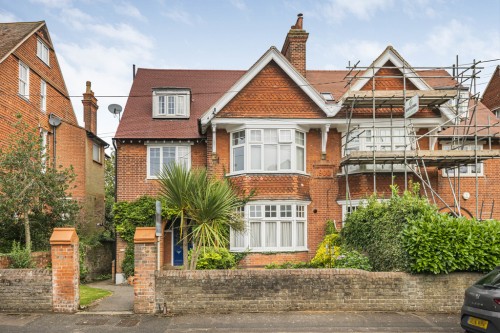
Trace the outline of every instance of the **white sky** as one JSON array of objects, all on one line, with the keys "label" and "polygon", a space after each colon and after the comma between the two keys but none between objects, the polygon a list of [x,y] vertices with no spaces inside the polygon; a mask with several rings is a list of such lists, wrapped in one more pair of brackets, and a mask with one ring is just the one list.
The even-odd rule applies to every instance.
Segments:
[{"label": "white sky", "polygon": [[[107,111],[108,105],[114,103],[124,106],[132,81],[132,65],[148,68],[223,69],[248,69],[271,45],[281,49],[288,29],[295,23],[297,13],[304,13],[304,29],[310,33],[307,45],[307,69],[345,69],[349,60],[353,64],[360,60],[360,66],[367,66],[389,45],[393,45],[412,66],[451,66],[458,56],[461,64],[500,58],[500,0],[334,0],[201,0],[194,1],[154,0],[132,1],[92,0],[0,0],[0,22],[46,20],[70,95],[80,123],[82,119],[81,95],[85,89],[85,81],[90,80],[99,104],[98,135],[110,143],[119,121]],[[478,81],[478,89],[484,88],[499,60],[486,63]]]}]

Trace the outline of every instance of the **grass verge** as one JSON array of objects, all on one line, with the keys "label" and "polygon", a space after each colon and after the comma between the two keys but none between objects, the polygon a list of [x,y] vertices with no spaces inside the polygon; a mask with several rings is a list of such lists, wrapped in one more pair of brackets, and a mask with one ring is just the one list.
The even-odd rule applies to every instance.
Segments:
[{"label": "grass verge", "polygon": [[112,294],[112,292],[110,291],[97,288],[93,288],[85,285],[80,285],[80,306],[87,306],[94,302],[95,301],[103,298],[108,296]]}]

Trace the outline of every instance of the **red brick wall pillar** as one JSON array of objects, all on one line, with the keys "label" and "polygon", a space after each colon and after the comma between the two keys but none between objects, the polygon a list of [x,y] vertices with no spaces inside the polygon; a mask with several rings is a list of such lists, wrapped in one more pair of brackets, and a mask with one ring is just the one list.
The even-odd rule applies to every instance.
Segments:
[{"label": "red brick wall pillar", "polygon": [[52,303],[54,312],[77,312],[79,305],[79,276],[80,272],[79,263],[79,240],[75,228],[55,228],[50,239],[51,248],[52,268],[53,299]]},{"label": "red brick wall pillar", "polygon": [[134,237],[134,254],[135,258],[134,263],[134,312],[151,314],[155,313],[155,272],[157,268],[157,252],[156,245],[155,227],[137,227]]}]

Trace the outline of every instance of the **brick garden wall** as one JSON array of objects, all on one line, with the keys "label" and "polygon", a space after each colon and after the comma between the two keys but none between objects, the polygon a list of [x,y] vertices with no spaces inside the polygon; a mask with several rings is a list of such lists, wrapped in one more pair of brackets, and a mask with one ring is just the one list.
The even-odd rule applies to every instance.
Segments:
[{"label": "brick garden wall", "polygon": [[435,276],[431,275],[413,275],[396,272],[387,273],[345,269],[318,269],[316,270],[230,270],[208,271],[162,271],[156,273],[156,308],[165,309],[170,313],[192,313],[207,312],[218,313],[233,312],[308,311],[404,311],[435,313],[458,313],[462,304],[465,289],[481,276],[480,274],[462,273]]},{"label": "brick garden wall", "polygon": [[[46,268],[50,265],[51,261],[51,255],[49,251],[43,252],[32,252],[31,254],[32,260],[33,260],[35,264],[35,268],[42,269]],[[9,268],[11,261],[10,262],[10,257],[6,254],[2,255],[0,255],[0,269],[4,269]]]},{"label": "brick garden wall", "polygon": [[52,274],[50,270],[42,269],[0,269],[0,311],[24,311],[43,312],[52,310]]}]

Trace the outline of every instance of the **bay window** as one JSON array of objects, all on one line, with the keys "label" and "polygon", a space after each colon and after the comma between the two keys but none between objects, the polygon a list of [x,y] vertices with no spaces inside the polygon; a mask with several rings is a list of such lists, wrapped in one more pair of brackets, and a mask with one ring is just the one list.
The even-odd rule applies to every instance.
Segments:
[{"label": "bay window", "polygon": [[247,129],[238,131],[231,133],[231,171],[234,172],[305,172],[305,133],[294,129],[274,129],[267,128],[263,129]]},{"label": "bay window", "polygon": [[[409,136],[405,136],[404,128],[362,128],[350,131],[344,138],[343,157],[354,151],[394,151],[411,150],[412,148]],[[376,166],[376,170],[387,171],[395,170],[399,171],[404,170],[404,164],[377,164]],[[348,172],[359,171],[373,170],[373,164],[369,164],[365,165],[348,165]]]},{"label": "bay window", "polygon": [[172,163],[176,163],[181,164],[190,169],[191,163],[191,147],[188,145],[150,145],[147,149],[147,177],[150,179],[156,179],[160,174],[164,167]]},{"label": "bay window", "polygon": [[244,232],[238,232],[231,230],[230,239],[231,251],[244,251],[249,250],[253,252],[294,251],[307,250],[306,205],[299,203],[279,202],[281,203],[269,202],[263,203],[255,203],[247,204],[244,210],[244,214],[246,227]]}]

